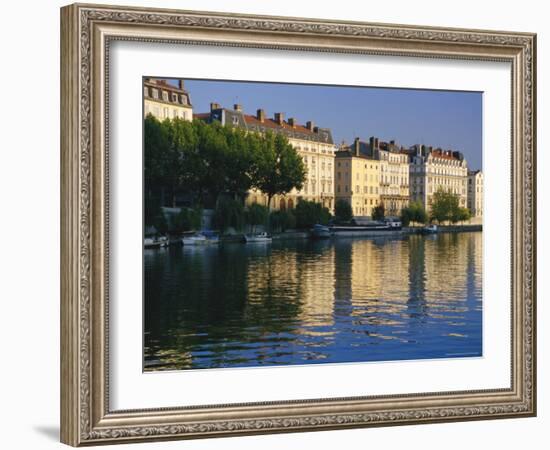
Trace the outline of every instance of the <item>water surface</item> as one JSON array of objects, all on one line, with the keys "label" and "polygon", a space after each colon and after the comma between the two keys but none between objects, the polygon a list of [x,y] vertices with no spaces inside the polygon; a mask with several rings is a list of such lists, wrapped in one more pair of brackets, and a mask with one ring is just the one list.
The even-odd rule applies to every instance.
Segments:
[{"label": "water surface", "polygon": [[336,239],[325,241],[291,241],[268,244],[230,244],[207,247],[187,247],[145,251],[144,322],[144,369],[148,370],[238,367],[481,356],[482,346],[482,232],[426,236],[406,236],[401,238],[359,239]]}]

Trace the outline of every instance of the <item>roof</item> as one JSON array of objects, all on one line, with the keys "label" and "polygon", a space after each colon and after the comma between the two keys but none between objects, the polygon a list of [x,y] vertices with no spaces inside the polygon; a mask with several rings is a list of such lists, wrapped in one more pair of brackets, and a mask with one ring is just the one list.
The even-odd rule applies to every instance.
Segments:
[{"label": "roof", "polygon": [[445,151],[441,149],[436,149],[431,152],[432,157],[441,159],[452,160],[460,161],[464,158],[459,157],[462,155],[458,152],[449,150]]},{"label": "roof", "polygon": [[298,124],[291,125],[288,120],[284,120],[280,123],[274,119],[266,117],[262,122],[257,116],[246,114],[240,110],[221,108],[214,108],[210,113],[202,113],[194,114],[194,118],[208,121],[219,120],[223,125],[236,126],[261,133],[266,131],[281,132],[290,138],[308,140],[334,145],[331,132],[329,128],[313,127],[311,129],[306,126]]}]

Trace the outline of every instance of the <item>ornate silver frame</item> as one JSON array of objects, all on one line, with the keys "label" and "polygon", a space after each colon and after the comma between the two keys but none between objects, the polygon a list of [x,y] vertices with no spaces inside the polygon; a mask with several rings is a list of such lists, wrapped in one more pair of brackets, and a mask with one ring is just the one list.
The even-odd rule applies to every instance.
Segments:
[{"label": "ornate silver frame", "polygon": [[[535,312],[536,240],[535,143],[536,34],[440,28],[248,15],[75,4],[61,9],[61,242],[61,441],[74,446],[154,440],[207,437],[466,420],[532,416],[536,414],[536,319]],[[110,411],[108,394],[108,269],[107,265],[108,187],[108,113],[106,109],[109,45],[114,40],[184,42],[228,46],[445,58],[508,61],[512,67],[512,293],[512,383],[509,389],[294,401],[153,410]]]}]

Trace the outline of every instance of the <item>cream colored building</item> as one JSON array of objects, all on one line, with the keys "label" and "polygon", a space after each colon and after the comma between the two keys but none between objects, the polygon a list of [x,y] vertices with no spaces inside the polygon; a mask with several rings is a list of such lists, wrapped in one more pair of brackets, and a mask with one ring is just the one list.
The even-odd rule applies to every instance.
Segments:
[{"label": "cream colored building", "polygon": [[151,114],[160,120],[178,118],[191,121],[193,117],[193,110],[189,94],[184,88],[184,81],[180,79],[177,87],[170,84],[163,79],[146,78],[143,83],[144,105],[144,117]]},{"label": "cream colored building", "polygon": [[[334,164],[336,148],[329,129],[317,127],[310,120],[304,125],[298,124],[295,118],[284,119],[284,113],[275,113],[273,118],[267,118],[264,109],[258,109],[255,115],[244,114],[241,105],[236,104],[232,109],[223,108],[218,103],[211,103],[209,113],[194,114],[195,118],[208,121],[218,121],[223,125],[240,127],[252,132],[263,133],[268,131],[284,134],[303,160],[307,170],[306,180],[301,190],[294,189],[285,195],[275,196],[271,201],[271,209],[293,209],[300,199],[318,202],[333,212],[334,208]],[[258,203],[267,205],[267,196],[258,190],[251,190],[246,200],[246,204]]]},{"label": "cream colored building", "polygon": [[462,153],[456,151],[436,149],[422,145],[412,147],[409,151],[410,157],[409,171],[410,189],[410,201],[420,201],[428,213],[430,211],[433,195],[439,190],[453,193],[458,195],[459,199],[459,206],[467,208],[467,187],[468,173],[467,162]]},{"label": "cream colored building", "polygon": [[471,213],[472,217],[483,217],[483,173],[479,170],[475,171],[468,171],[468,191],[467,206]]},{"label": "cream colored building", "polygon": [[392,216],[397,217],[401,215],[401,210],[409,205],[409,156],[404,149],[395,144],[395,141],[385,142],[381,142],[375,137],[371,137],[369,141],[369,146],[370,154],[380,162],[380,201],[384,206],[386,216]]},{"label": "cream colored building", "polygon": [[336,200],[345,200],[351,205],[354,216],[372,216],[372,211],[380,202],[380,162],[368,156],[367,149],[368,145],[356,138],[352,146],[343,148],[336,153],[335,179],[336,187],[335,196]]}]

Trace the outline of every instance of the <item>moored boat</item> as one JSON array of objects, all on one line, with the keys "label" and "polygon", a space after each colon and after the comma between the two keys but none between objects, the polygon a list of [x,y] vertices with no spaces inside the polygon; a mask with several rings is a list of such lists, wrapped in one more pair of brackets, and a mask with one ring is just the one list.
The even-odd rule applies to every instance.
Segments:
[{"label": "moored boat", "polygon": [[244,235],[244,239],[245,243],[271,243],[272,241],[272,237],[270,236],[265,232],[260,232],[262,233],[250,234],[246,234]]},{"label": "moored boat", "polygon": [[437,225],[433,224],[431,224],[422,228],[422,233],[425,234],[436,234],[438,231]]},{"label": "moored boat", "polygon": [[149,236],[144,238],[144,248],[148,249],[165,247],[169,245],[169,241],[167,237],[165,236]]},{"label": "moored boat", "polygon": [[181,239],[184,246],[197,245],[205,245],[218,244],[219,240],[218,236],[217,236],[212,233],[204,232],[200,232],[202,233],[197,233],[190,235],[185,236]]},{"label": "moored boat", "polygon": [[310,231],[310,236],[314,239],[326,239],[330,238],[331,234],[329,227],[319,224],[315,224],[311,230]]}]

